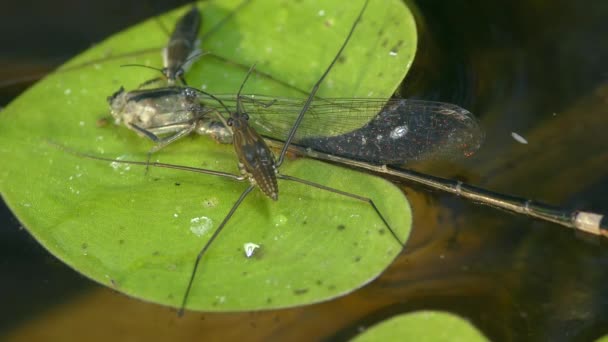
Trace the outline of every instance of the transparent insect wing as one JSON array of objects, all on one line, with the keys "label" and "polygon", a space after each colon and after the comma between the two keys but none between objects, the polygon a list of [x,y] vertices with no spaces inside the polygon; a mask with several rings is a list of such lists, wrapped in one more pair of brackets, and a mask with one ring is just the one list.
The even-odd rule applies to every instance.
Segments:
[{"label": "transparent insect wing", "polygon": [[[475,117],[468,111],[456,105],[438,102],[402,99],[344,99],[315,99],[312,104],[296,135],[294,142],[320,151],[358,160],[382,164],[404,164],[410,161],[437,159],[462,158],[472,155],[481,145],[484,135]],[[256,95],[242,95],[243,104],[250,117],[249,122],[261,135],[280,140],[285,139],[304,101],[300,99],[278,98]],[[230,108],[235,108],[235,104],[230,95],[218,95]]]},{"label": "transparent insect wing", "polygon": [[[309,110],[311,116],[305,118],[295,139],[296,143],[324,152],[373,163],[403,164],[409,161],[468,157],[474,153],[483,141],[483,134],[474,116],[468,111],[456,105],[438,102],[400,99],[316,99]],[[300,99],[278,98],[256,95],[241,95],[243,109],[250,114],[249,124],[264,136],[280,140],[285,139],[304,101]],[[211,129],[213,121],[200,124],[197,133],[221,136],[220,142],[230,142],[230,132],[216,125]],[[237,109],[234,95],[217,95],[233,112]],[[214,100],[200,93],[198,97],[210,108],[219,106]]]},{"label": "transparent insect wing", "polygon": [[[334,137],[312,137],[301,140],[303,145],[325,152],[378,164],[404,164],[410,161],[432,160],[439,159],[456,159],[471,156],[479,147],[483,141],[484,135],[475,117],[468,111],[458,106],[444,103],[403,99],[389,101],[368,124],[352,132]],[[361,101],[360,108],[365,108],[365,103]]]}]

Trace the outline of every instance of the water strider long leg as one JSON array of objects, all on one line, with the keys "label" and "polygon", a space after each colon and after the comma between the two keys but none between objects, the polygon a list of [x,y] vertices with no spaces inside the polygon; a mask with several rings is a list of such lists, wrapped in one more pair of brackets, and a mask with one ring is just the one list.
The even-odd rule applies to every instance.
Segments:
[{"label": "water strider long leg", "polygon": [[146,175],[149,171],[149,165],[152,155],[152,154],[165,147],[171,143],[191,133],[196,127],[196,121],[187,126],[170,136],[163,138],[159,138],[157,135],[134,124],[130,125],[133,129],[145,135],[149,138],[156,143],[147,153],[147,157],[146,161],[148,164],[145,170]]},{"label": "water strider long leg", "polygon": [[279,174],[278,173],[277,178],[300,183],[323,190],[334,193],[368,203],[374,209],[377,214],[382,220],[385,225],[402,248],[404,247],[404,243],[400,239],[390,225],[386,219],[381,213],[371,198],[366,197],[343,191],[310,181],[296,177],[291,176],[287,175]]},{"label": "water strider long leg", "polygon": [[149,152],[150,154],[155,152],[159,150],[173,142],[190,133],[195,129],[197,123],[181,124],[176,124],[163,127],[163,128],[171,131],[172,132],[176,132],[175,134],[162,138],[150,131],[140,127],[137,125],[132,123],[128,126],[136,131],[141,133],[157,144],[151,148]]},{"label": "water strider long leg", "polygon": [[244,191],[241,194],[237,200],[233,205],[231,209],[210,238],[199,252],[195,260],[193,268],[182,302],[181,306],[178,312],[178,316],[182,316],[184,312],[187,299],[189,295],[198,267],[203,256],[210,246],[211,244],[223,229],[229,220],[233,215],[246,197],[256,186],[252,184]]},{"label": "water strider long leg", "polygon": [[285,155],[304,117],[304,115],[308,110],[322,82],[329,73],[341,55],[351,37],[354,32],[354,29],[361,19],[364,12],[368,4],[368,0],[366,0],[363,7],[355,21],[353,28],[348,34],[344,43],[341,47],[328,67],[313,87],[308,98],[305,103],[288,136],[276,164],[278,168],[283,163]]},{"label": "water strider long leg", "polygon": [[47,143],[67,153],[80,157],[89,159],[114,163],[137,165],[158,167],[192,172],[212,175],[235,180],[238,181],[243,181],[247,179],[245,176],[231,173],[207,169],[165,163],[157,162],[148,162],[129,160],[123,160],[101,157],[77,151],[47,139]]},{"label": "water strider long leg", "polygon": [[266,102],[247,96],[239,96],[239,101],[241,101],[245,100],[248,102],[252,103],[257,104],[264,108],[268,108],[275,104],[277,101],[276,99]]},{"label": "water strider long leg", "polygon": [[[210,238],[199,252],[196,257],[190,279],[184,296],[182,300],[182,304],[178,312],[178,316],[182,316],[184,312],[187,299],[191,290],[195,275],[198,269],[202,257],[209,248],[212,243],[220,233],[246,197],[255,187],[254,185],[250,185],[240,196],[234,204],[229,212]],[[346,192],[325,186],[314,182],[291,176],[285,175],[277,175],[277,177],[284,180],[297,182],[323,190],[338,194],[370,204],[402,248],[403,244],[382,214],[380,212],[374,202],[369,198]]]},{"label": "water strider long leg", "polygon": [[[139,89],[147,87],[152,84],[159,83],[163,81],[163,78],[161,77],[155,77],[157,78],[153,78],[142,83],[136,88]],[[126,65],[121,65],[121,67],[128,66],[139,66],[141,65],[137,65],[125,64]],[[185,84],[187,83],[182,83]]]}]

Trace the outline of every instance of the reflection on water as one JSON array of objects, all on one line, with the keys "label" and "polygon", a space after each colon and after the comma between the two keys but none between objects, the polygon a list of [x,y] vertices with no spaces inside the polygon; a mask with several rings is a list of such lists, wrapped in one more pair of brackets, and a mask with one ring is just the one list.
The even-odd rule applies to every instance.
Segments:
[{"label": "reflection on water", "polygon": [[[563,0],[555,2],[505,1],[424,1],[417,4],[424,22],[421,53],[401,90],[402,96],[456,103],[476,114],[486,133],[486,141],[475,157],[459,162],[417,165],[417,170],[460,179],[495,190],[533,198],[557,204],[597,211],[608,211],[608,164],[606,130],[608,126],[608,69],[604,66],[608,56],[608,46],[604,43],[607,32],[608,3],[596,1],[583,4]],[[284,338],[305,336],[315,330],[318,337],[344,338],[357,333],[361,328],[398,313],[419,309],[446,309],[468,317],[489,336],[498,340],[554,340],[589,339],[608,333],[608,275],[604,270],[608,262],[608,243],[549,224],[475,205],[454,197],[403,185],[415,210],[415,228],[407,249],[381,278],[363,289],[341,299],[308,307],[254,314],[201,315],[205,320],[185,320],[176,324],[183,328],[192,327],[198,331],[226,333],[210,327],[242,324],[248,338],[280,334]],[[19,309],[1,313],[0,327],[9,332],[45,310],[57,310],[53,303],[70,301],[77,289],[92,285],[59,263],[54,262],[36,247],[23,231],[17,232],[12,220],[2,231],[0,272],[13,280],[3,285],[0,302],[9,302]],[[107,317],[123,310],[141,310],[157,320],[173,322],[172,313],[156,306],[121,298],[116,306],[107,309]],[[512,139],[512,131],[524,136],[529,144],[523,145]],[[78,312],[85,311],[87,300],[74,300]],[[101,321],[102,327],[116,322]],[[85,321],[84,326],[101,323]]]}]

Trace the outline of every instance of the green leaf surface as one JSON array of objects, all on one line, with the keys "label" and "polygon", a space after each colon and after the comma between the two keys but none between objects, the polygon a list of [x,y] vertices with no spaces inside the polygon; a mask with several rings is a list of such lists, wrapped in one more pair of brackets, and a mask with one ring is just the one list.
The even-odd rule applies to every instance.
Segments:
[{"label": "green leaf surface", "polygon": [[[168,39],[155,20],[149,20],[111,38],[70,61],[68,65],[34,86],[0,113],[0,193],[29,232],[54,255],[88,277],[137,298],[179,307],[196,255],[247,185],[214,176],[154,168],[146,175],[142,167],[98,161],[76,156],[47,143],[51,140],[74,150],[111,158],[144,160],[152,144],[124,127],[97,125],[98,119],[109,116],[105,98],[123,84],[128,90],[157,75],[141,68],[119,68],[122,64],[141,63],[162,67],[159,49]],[[366,203],[299,184],[280,180],[279,202],[273,202],[256,189],[243,203],[203,259],[187,307],[193,309],[213,311],[254,310],[300,305],[331,299],[360,287],[380,274],[401,250],[374,210]],[[245,6],[203,43],[203,48],[215,54],[202,57],[187,74],[188,83],[216,93],[234,93],[243,79],[247,66],[256,61],[260,71],[271,76],[253,75],[246,92],[299,97],[312,86],[337,51],[362,4],[318,1],[280,2],[259,0]],[[405,74],[415,53],[415,26],[410,13],[400,1],[372,1],[340,62],[330,74],[319,95],[325,97],[389,97]],[[407,239],[411,222],[410,207],[399,189],[381,179],[312,160],[286,161],[280,172],[372,198],[403,242]],[[160,161],[238,173],[233,146],[219,145],[208,138],[195,136],[176,142],[153,156]],[[237,0],[201,4],[204,33],[228,14],[238,4]],[[183,8],[159,18],[169,28],[188,8]],[[246,257],[243,248],[248,242],[260,245],[252,257]],[[143,49],[151,51],[120,58],[115,56]],[[98,59],[109,54],[117,58]]]},{"label": "green leaf surface", "polygon": [[430,311],[421,311],[410,313],[397,316],[384,321],[374,326],[357,336],[353,341],[359,342],[374,341],[417,341],[421,342],[448,341],[452,342],[461,341],[489,341],[486,337],[467,321],[455,315],[446,312]]}]

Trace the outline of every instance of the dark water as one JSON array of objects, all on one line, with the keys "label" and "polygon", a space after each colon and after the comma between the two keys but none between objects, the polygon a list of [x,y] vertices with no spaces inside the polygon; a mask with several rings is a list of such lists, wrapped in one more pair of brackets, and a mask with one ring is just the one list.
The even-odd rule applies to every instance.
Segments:
[{"label": "dark water", "polygon": [[[415,210],[413,235],[404,253],[377,281],[350,295],[330,302],[301,308],[260,313],[191,315],[178,321],[171,310],[129,299],[93,284],[54,259],[33,241],[4,208],[0,233],[0,304],[0,337],[21,331],[52,314],[63,316],[62,307],[71,307],[73,324],[89,327],[100,338],[110,336],[197,336],[230,334],[233,338],[247,339],[284,338],[345,339],[363,328],[396,314],[423,309],[440,309],[455,312],[469,319],[492,340],[590,340],[608,333],[608,243],[561,227],[483,207],[450,196],[403,184]],[[604,1],[418,1],[423,33],[419,56],[400,93],[404,96],[458,103],[477,115],[486,134],[486,142],[475,157],[464,161],[416,165],[415,169],[446,177],[454,177],[495,190],[588,210],[608,212],[608,65],[608,23],[608,3]],[[161,10],[166,4],[120,7],[119,2],[107,1],[92,5],[75,2],[53,3],[53,8],[5,8],[0,21],[4,33],[22,26],[24,15],[33,17],[22,33],[30,38],[20,39],[6,34],[0,37],[1,46],[15,47],[0,51],[6,70],[0,71],[0,80],[37,70],[45,70],[117,30]],[[0,95],[3,104],[23,88],[15,85]],[[529,145],[518,144],[510,135],[515,131],[528,139]],[[156,334],[143,327],[155,323]],[[67,331],[53,336],[71,336]]]}]

